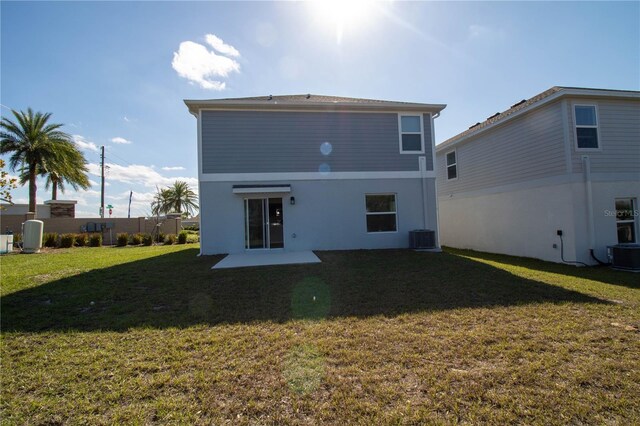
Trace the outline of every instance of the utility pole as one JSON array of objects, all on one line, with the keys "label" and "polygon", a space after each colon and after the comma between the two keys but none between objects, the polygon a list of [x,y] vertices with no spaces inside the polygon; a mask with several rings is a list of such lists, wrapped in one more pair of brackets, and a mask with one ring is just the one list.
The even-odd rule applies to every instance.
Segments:
[{"label": "utility pole", "polygon": [[101,145],[101,195],[100,216],[102,218],[104,218],[104,198],[105,178],[105,173],[104,175],[105,167],[105,159],[104,155],[105,147]]},{"label": "utility pole", "polygon": [[128,212],[128,218],[130,218],[130,212],[132,197],[133,192],[131,190],[130,193],[129,201]]}]

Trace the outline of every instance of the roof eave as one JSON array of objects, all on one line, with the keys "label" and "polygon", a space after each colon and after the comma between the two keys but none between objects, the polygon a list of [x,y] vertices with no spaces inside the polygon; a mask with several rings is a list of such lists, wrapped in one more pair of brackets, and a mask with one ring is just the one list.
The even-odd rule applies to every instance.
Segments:
[{"label": "roof eave", "polygon": [[394,105],[366,103],[336,102],[331,103],[321,102],[306,102],[302,103],[292,102],[274,102],[270,103],[260,102],[232,101],[223,101],[183,100],[191,113],[196,115],[199,110],[205,109],[208,110],[263,110],[267,111],[271,110],[286,111],[345,111],[364,112],[368,111],[381,112],[389,111],[392,112],[422,112],[437,113],[446,108],[446,104],[410,104],[412,103]]}]

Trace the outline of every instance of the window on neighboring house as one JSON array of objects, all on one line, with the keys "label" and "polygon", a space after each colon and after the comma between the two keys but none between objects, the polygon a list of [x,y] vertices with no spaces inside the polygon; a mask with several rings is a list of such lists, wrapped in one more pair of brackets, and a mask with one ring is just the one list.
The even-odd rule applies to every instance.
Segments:
[{"label": "window on neighboring house", "polygon": [[597,114],[595,105],[575,105],[574,110],[576,129],[576,133],[577,149],[599,149]]},{"label": "window on neighboring house", "polygon": [[457,177],[457,166],[456,151],[452,151],[448,153],[447,152],[446,157],[447,179],[449,180],[458,178]]},{"label": "window on neighboring house", "polygon": [[366,218],[367,232],[371,233],[380,232],[397,232],[397,219],[396,198],[396,194],[370,194],[365,196],[366,200]]},{"label": "window on neighboring house", "polygon": [[636,217],[638,213],[636,209],[636,200],[632,198],[615,199],[616,217],[618,243],[636,243]]},{"label": "window on neighboring house", "polygon": [[423,133],[422,124],[422,117],[419,115],[400,115],[400,153],[424,153]]}]

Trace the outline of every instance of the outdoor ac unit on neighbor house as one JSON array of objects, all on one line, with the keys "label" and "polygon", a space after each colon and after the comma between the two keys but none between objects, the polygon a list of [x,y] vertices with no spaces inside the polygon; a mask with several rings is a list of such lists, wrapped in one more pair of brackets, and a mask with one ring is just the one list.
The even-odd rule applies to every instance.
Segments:
[{"label": "outdoor ac unit on neighbor house", "polygon": [[611,261],[612,267],[619,269],[622,269],[640,272],[640,244],[619,244],[617,245],[607,247]]},{"label": "outdoor ac unit on neighbor house", "polygon": [[413,249],[428,249],[435,248],[435,230],[414,230],[409,232],[409,247]]}]

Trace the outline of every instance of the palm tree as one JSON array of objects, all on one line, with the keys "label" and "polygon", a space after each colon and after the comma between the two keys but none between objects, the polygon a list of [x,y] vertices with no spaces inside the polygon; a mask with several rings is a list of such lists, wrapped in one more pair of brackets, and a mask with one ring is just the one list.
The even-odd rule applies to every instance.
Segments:
[{"label": "palm tree", "polygon": [[197,198],[196,194],[185,181],[175,181],[172,187],[167,188],[168,192],[168,200],[167,200],[171,210],[180,213],[186,213],[187,217],[193,215],[194,211],[198,209]]},{"label": "palm tree", "polygon": [[[46,163],[38,167],[38,175],[46,178],[45,189],[52,188],[52,200],[56,200],[58,189],[64,194],[65,188],[65,183],[71,185],[74,190],[87,189],[91,186],[87,176],[88,170],[86,166],[87,162],[84,156],[72,142],[61,142],[56,146],[55,156],[47,160]],[[24,172],[20,177],[20,184],[24,185],[28,180],[28,173]]]},{"label": "palm tree", "polygon": [[29,211],[36,212],[36,194],[37,190],[36,181],[37,175],[47,170],[47,165],[62,161],[60,153],[68,151],[67,143],[73,145],[68,134],[61,131],[62,124],[52,124],[48,123],[52,113],[35,112],[29,107],[26,112],[12,110],[16,123],[3,116],[0,125],[0,154],[10,154],[9,165],[15,171],[20,167],[26,166],[26,181],[29,185]]},{"label": "palm tree", "polygon": [[152,211],[154,215],[164,214],[172,212],[183,213],[189,216],[193,215],[194,211],[198,209],[197,198],[196,194],[185,181],[175,181],[173,185],[164,189],[158,190],[152,203]]},{"label": "palm tree", "polygon": [[170,212],[169,199],[169,193],[168,189],[158,189],[156,186],[156,193],[151,204],[152,214],[156,216]]}]

